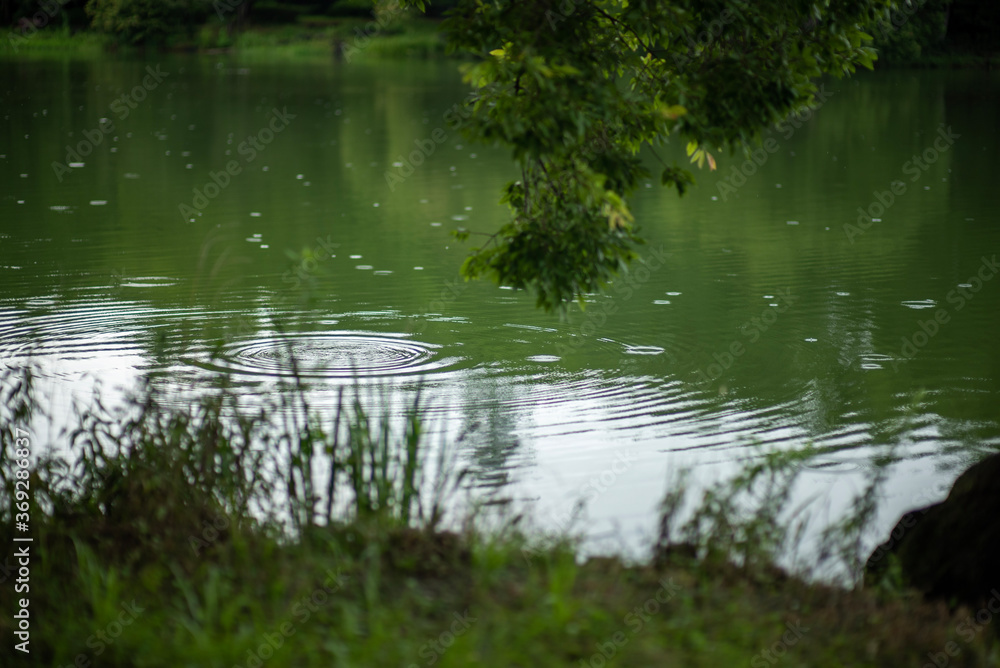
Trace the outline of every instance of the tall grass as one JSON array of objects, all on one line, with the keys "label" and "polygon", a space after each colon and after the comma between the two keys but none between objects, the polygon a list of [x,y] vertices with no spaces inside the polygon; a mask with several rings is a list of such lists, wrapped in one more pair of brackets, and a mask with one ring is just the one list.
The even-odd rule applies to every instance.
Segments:
[{"label": "tall grass", "polygon": [[[551,538],[523,533],[515,519],[486,534],[470,521],[461,534],[442,530],[443,518],[465,478],[447,447],[429,447],[422,393],[401,405],[388,393],[364,396],[360,389],[343,389],[332,410],[316,410],[300,377],[260,408],[243,408],[224,384],[182,407],[147,382],[122,406],[107,407],[98,399],[79,412],[76,426],[64,435],[72,449],[59,455],[36,442],[31,466],[33,665],[170,666],[416,666],[612,665],[608,652],[619,665],[745,665],[786,636],[792,620],[808,631],[802,641],[786,648],[788,665],[916,665],[956,638],[957,618],[904,592],[886,601],[846,590],[813,585],[779,572],[773,560],[796,539],[795,513],[786,506],[804,453],[776,453],[753,461],[735,479],[706,488],[689,513],[683,509],[689,491],[681,479],[664,498],[659,539],[650,562],[629,567],[616,558],[583,559],[567,536]],[[25,429],[43,419],[30,368],[0,373],[0,478],[7,493],[0,502],[0,544],[13,545],[14,427]],[[951,666],[982,666],[1000,663],[1000,649],[984,634],[962,645]],[[16,606],[13,586],[0,585],[0,609]],[[10,638],[14,627],[9,615],[0,618],[0,635]]]}]

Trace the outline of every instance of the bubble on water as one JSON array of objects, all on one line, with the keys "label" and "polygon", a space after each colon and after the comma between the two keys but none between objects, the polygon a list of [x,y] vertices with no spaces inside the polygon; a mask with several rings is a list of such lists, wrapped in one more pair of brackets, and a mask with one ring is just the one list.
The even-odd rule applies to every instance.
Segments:
[{"label": "bubble on water", "polygon": [[430,226],[435,227],[439,227],[443,224],[439,222],[432,222],[431,221]]},{"label": "bubble on water", "polygon": [[918,310],[936,307],[937,303],[934,299],[926,299],[924,300],[909,300],[901,302],[900,304],[909,308]]},{"label": "bubble on water", "polygon": [[359,270],[372,270],[374,266],[370,265],[357,265],[355,268]]},{"label": "bubble on water", "polygon": [[543,363],[551,363],[560,361],[561,357],[553,355],[533,355],[533,356],[526,357],[527,361]]},{"label": "bubble on water", "polygon": [[304,179],[304,175],[302,174],[297,174],[295,178],[298,180],[300,180]]},{"label": "bubble on water", "polygon": [[88,203],[93,206],[102,206],[107,204],[107,200],[92,200]]},{"label": "bubble on water", "polygon": [[250,212],[250,216],[253,217],[261,217],[262,214],[259,212]]},{"label": "bubble on water", "polygon": [[349,255],[350,259],[362,259],[362,255]]},{"label": "bubble on water", "polygon": [[625,354],[634,355],[659,355],[664,353],[666,349],[655,346],[632,346],[626,345],[624,352]]},{"label": "bubble on water", "polygon": [[663,300],[657,299],[659,300],[653,300],[652,304],[659,305],[670,305],[672,302],[669,300]]},{"label": "bubble on water", "polygon": [[421,266],[416,266],[412,269],[419,271],[425,269]]},{"label": "bubble on water", "polygon": [[786,221],[786,224],[789,225],[799,225],[799,222],[797,221]]},{"label": "bubble on water", "polygon": [[85,162],[71,162],[67,165],[72,168],[81,168],[85,166]]}]

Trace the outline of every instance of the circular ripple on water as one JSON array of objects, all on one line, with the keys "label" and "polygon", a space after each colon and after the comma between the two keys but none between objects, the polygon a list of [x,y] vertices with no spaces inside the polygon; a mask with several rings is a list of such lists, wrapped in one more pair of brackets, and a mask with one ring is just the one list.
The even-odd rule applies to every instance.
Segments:
[{"label": "circular ripple on water", "polygon": [[226,372],[281,377],[293,376],[296,368],[301,375],[312,377],[339,377],[396,375],[426,373],[450,366],[461,360],[456,357],[442,357],[438,352],[440,347],[432,344],[388,336],[359,333],[335,333],[331,334],[305,334],[265,337],[229,344],[208,363],[192,362],[202,367]]}]

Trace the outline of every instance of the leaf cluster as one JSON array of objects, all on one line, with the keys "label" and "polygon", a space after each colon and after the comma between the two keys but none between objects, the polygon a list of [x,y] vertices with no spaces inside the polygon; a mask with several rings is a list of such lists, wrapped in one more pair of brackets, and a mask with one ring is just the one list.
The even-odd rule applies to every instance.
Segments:
[{"label": "leaf cluster", "polygon": [[[502,201],[511,208],[511,221],[474,251],[462,270],[467,278],[489,277],[499,283],[533,291],[538,305],[547,310],[561,310],[567,303],[604,286],[635,257],[633,246],[639,242],[626,199],[649,174],[638,154],[644,148],[659,160],[656,149],[671,140],[684,142],[693,162],[715,168],[714,150],[744,148],[760,140],[762,130],[813,103],[819,76],[853,73],[858,65],[870,68],[876,56],[863,27],[885,16],[892,4],[887,0],[863,0],[814,2],[777,0],[540,0],[460,0],[444,24],[450,48],[475,59],[465,67],[465,78],[474,90],[466,104],[470,113],[463,132],[474,140],[508,147],[523,176],[505,187]],[[683,193],[694,181],[691,170],[662,162],[661,182]],[[423,2],[403,3],[423,8]]]}]

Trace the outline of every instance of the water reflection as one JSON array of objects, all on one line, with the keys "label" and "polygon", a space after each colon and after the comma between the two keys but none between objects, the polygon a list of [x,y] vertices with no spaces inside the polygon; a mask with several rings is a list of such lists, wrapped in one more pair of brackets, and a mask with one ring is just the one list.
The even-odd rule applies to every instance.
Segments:
[{"label": "water reflection", "polygon": [[[506,217],[496,202],[501,185],[515,174],[507,155],[450,133],[402,183],[387,184],[384,173],[441,125],[444,114],[467,94],[450,63],[413,63],[373,66],[240,64],[223,59],[162,56],[166,79],[86,157],[58,176],[51,168],[151,63],[118,60],[21,62],[0,71],[5,129],[0,134],[0,362],[12,366],[38,359],[58,413],[69,415],[69,399],[90,400],[89,378],[125,388],[150,371],[178,405],[226,376],[247,401],[278,390],[296,358],[319,410],[332,405],[344,384],[394,382],[403,405],[422,383],[435,431],[459,444],[480,486],[511,488],[565,510],[587,480],[606,469],[624,447],[637,461],[590,505],[596,531],[615,521],[647,528],[668,469],[686,463],[718,475],[758,448],[815,445],[818,455],[807,468],[818,488],[841,489],[875,452],[894,444],[905,460],[889,494],[900,503],[935,476],[938,463],[999,446],[1000,352],[992,342],[1000,320],[1000,282],[985,283],[959,310],[947,301],[1000,246],[990,161],[1000,152],[1000,78],[989,73],[881,73],[830,84],[830,100],[790,136],[776,131],[768,160],[723,199],[719,187],[746,158],[721,156],[719,173],[698,173],[700,185],[683,199],[655,187],[641,188],[633,208],[649,245],[638,252],[654,260],[562,320],[536,312],[531,299],[512,290],[462,282],[456,273],[467,249],[447,234],[455,225],[490,234]],[[182,221],[177,209],[239,155],[241,141],[260,130],[269,110],[287,108],[295,117],[204,207]],[[844,232],[894,179],[907,178],[903,166],[932,142],[943,122],[961,136],[858,237]],[[904,344],[942,307],[952,316],[912,355]]]}]

